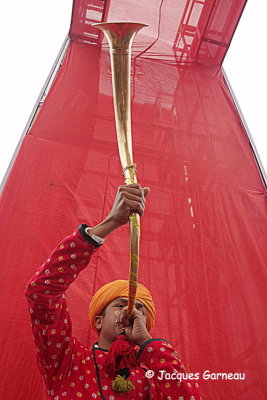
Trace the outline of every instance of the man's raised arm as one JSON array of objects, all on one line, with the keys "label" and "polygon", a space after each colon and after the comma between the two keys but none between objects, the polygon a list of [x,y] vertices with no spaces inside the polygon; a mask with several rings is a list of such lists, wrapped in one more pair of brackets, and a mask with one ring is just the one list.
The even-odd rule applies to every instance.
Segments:
[{"label": "man's raised arm", "polygon": [[71,321],[66,301],[65,292],[69,286],[77,277],[82,270],[87,266],[93,253],[107,235],[128,221],[129,215],[133,211],[143,214],[145,203],[145,196],[150,189],[142,189],[140,185],[135,184],[119,187],[112,209],[106,219],[92,229],[83,224],[72,234],[61,241],[48,258],[37,270],[28,283],[25,293],[28,301],[32,324],[32,328],[36,346],[37,362],[50,393],[57,389],[66,378],[72,364],[71,357],[75,349],[76,342],[72,336]]}]

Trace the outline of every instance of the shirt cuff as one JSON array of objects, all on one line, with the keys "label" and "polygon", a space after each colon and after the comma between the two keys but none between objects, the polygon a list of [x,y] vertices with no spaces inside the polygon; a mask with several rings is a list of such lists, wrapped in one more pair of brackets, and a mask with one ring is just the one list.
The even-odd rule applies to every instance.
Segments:
[{"label": "shirt cuff", "polygon": [[87,225],[85,224],[81,224],[78,229],[79,231],[85,239],[92,243],[95,247],[98,247],[102,245],[105,241],[106,240],[94,234],[90,235],[89,233],[91,228]]},{"label": "shirt cuff", "polygon": [[94,234],[90,234],[90,229],[93,229],[89,227],[88,226],[85,230],[86,234],[92,238],[100,245],[102,245],[105,241],[106,240]]}]

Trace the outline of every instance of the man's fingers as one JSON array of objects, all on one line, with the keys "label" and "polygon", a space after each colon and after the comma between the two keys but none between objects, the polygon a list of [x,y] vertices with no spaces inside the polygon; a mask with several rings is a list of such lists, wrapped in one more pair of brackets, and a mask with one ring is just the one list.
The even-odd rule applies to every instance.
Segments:
[{"label": "man's fingers", "polygon": [[128,200],[138,202],[136,203],[140,202],[143,206],[144,208],[145,204],[145,200],[143,196],[137,196],[137,195],[126,192],[122,194],[122,197],[124,197],[126,203]]},{"label": "man's fingers", "polygon": [[144,197],[144,193],[143,189],[138,187],[134,187],[122,186],[120,190],[119,188],[119,193],[120,191],[121,195],[126,193],[134,195],[141,197]]},{"label": "man's fingers", "polygon": [[127,311],[127,305],[122,311],[119,318],[119,323],[121,327],[126,327],[133,326],[134,322],[136,318],[144,318],[143,313],[135,308],[133,309],[133,313],[131,317],[128,316]]},{"label": "man's fingers", "polygon": [[120,313],[120,314],[119,318],[121,322],[121,320],[128,319],[129,321],[133,321],[131,320],[141,316],[143,317],[143,314],[141,310],[138,310],[135,306],[133,309],[133,313],[131,317],[129,317],[127,313],[128,307],[129,306],[125,306]]},{"label": "man's fingers", "polygon": [[128,200],[127,203],[127,207],[128,211],[132,212],[136,212],[141,216],[143,215],[144,211],[144,205],[143,207],[142,203]]},{"label": "man's fingers", "polygon": [[120,322],[120,326],[122,327],[126,327],[132,325],[131,321],[129,319],[125,318],[123,318]]},{"label": "man's fingers", "polygon": [[148,187],[144,187],[146,188],[143,188],[144,193],[144,197],[148,197],[147,196],[150,192],[150,188]]},{"label": "man's fingers", "polygon": [[135,195],[146,197],[150,191],[150,188],[148,187],[141,188],[143,187],[140,184],[136,183],[127,185],[122,185],[119,187],[119,191],[122,192],[126,192],[131,193]]},{"label": "man's fingers", "polygon": [[128,194],[124,193],[121,197],[120,203],[122,207],[126,210],[130,212],[136,212],[140,214],[141,215],[143,215],[145,207],[145,203],[143,198]]},{"label": "man's fingers", "polygon": [[[138,184],[130,184],[132,185],[120,186],[119,191],[121,196],[126,196],[130,199],[132,200],[139,201],[141,198],[144,203],[145,201],[145,197],[149,194],[150,190],[150,188],[148,187],[143,188]],[[136,196],[137,197],[132,197],[132,196]]]},{"label": "man's fingers", "polygon": [[150,190],[148,187],[142,188],[140,184],[135,183],[128,185],[123,185],[119,186],[117,195],[116,200],[117,201],[115,210],[123,216],[123,218],[127,217],[127,212],[131,213],[132,212],[138,213],[141,217],[144,213],[146,200],[144,199],[148,194]]},{"label": "man's fingers", "polygon": [[143,190],[140,184],[136,183],[132,183],[134,184],[122,185],[120,185],[118,189],[119,191],[128,190]]},{"label": "man's fingers", "polygon": [[121,311],[120,315],[119,320],[120,325],[123,327],[129,326],[131,325],[131,321],[127,315],[127,306]]}]

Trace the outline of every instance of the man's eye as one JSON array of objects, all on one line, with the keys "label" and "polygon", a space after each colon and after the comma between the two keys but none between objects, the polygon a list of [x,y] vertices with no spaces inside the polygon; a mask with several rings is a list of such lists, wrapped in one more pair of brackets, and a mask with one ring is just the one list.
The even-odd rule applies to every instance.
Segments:
[{"label": "man's eye", "polygon": [[124,305],[122,304],[117,304],[116,307],[122,307],[123,309]]}]

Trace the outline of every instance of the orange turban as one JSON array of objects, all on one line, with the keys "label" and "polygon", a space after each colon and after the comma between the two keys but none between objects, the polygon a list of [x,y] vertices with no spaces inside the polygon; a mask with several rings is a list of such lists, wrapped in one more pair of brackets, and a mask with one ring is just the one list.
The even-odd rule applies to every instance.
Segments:
[{"label": "orange turban", "polygon": [[[110,303],[117,298],[122,297],[128,297],[129,281],[125,280],[117,280],[109,283],[101,287],[94,295],[91,300],[89,307],[89,318],[92,328],[97,331],[94,324],[94,316],[101,314],[102,310]],[[137,288],[136,299],[143,303],[145,306],[147,311],[146,318],[146,325],[148,332],[153,327],[155,318],[155,305],[152,298],[150,291],[146,287],[139,283]]]}]

